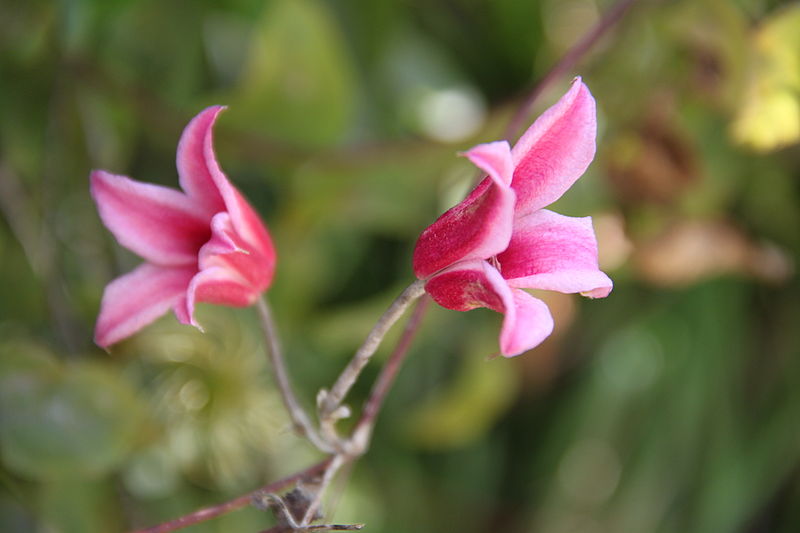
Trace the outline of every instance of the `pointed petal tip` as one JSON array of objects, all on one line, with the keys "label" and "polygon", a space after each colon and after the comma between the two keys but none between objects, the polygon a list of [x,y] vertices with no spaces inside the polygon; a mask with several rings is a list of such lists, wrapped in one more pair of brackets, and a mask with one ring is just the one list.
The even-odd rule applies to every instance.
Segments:
[{"label": "pointed petal tip", "polygon": [[220,113],[228,109],[228,105],[215,104],[217,105],[212,105],[207,107],[201,111],[195,116],[193,120],[201,116],[210,115],[214,115],[212,120],[216,118]]},{"label": "pointed petal tip", "polygon": [[107,171],[100,169],[92,169],[90,172],[90,188],[93,192],[95,187],[101,182],[107,182],[116,178],[125,176],[118,176]]},{"label": "pointed petal tip", "polygon": [[502,140],[480,144],[471,148],[465,152],[459,153],[459,155],[467,158],[476,166],[487,173],[498,186],[510,186],[513,174],[514,167],[511,155],[511,147],[507,141]]},{"label": "pointed petal tip", "polygon": [[606,275],[601,272],[606,278],[606,283],[588,291],[584,291],[580,292],[581,296],[593,299],[605,298],[610,294],[613,289],[613,281]]},{"label": "pointed petal tip", "polygon": [[110,347],[113,343],[109,342],[105,339],[96,331],[94,336],[93,341],[96,345],[109,355],[111,354]]}]

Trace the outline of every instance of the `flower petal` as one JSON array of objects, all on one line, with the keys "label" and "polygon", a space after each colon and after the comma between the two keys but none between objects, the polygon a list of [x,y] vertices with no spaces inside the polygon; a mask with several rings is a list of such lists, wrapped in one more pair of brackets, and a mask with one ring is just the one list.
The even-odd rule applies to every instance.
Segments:
[{"label": "flower petal", "polygon": [[[216,211],[226,210],[230,216],[231,225],[242,241],[246,244],[243,248],[258,255],[262,260],[262,268],[273,270],[276,256],[273,242],[265,226],[259,216],[241,194],[230,182],[217,161],[213,146],[212,126],[217,115],[224,107],[212,107],[201,113],[193,122],[198,121],[199,127],[205,125],[204,135],[202,139],[202,159],[205,164],[203,168],[209,180],[202,181],[202,187],[207,188],[210,180],[222,201],[222,206]],[[200,168],[200,163],[195,161],[196,165],[192,168]],[[195,144],[187,142],[187,148]],[[271,271],[268,278],[272,277]]]},{"label": "flower petal", "polygon": [[511,234],[514,212],[515,195],[510,187],[500,185],[490,178],[485,178],[466,199],[444,213],[430,226],[422,232],[415,246],[413,257],[413,269],[418,278],[423,279],[457,262],[478,259],[486,259],[495,255],[507,247]]},{"label": "flower petal", "polygon": [[506,314],[500,336],[501,351],[504,356],[509,357],[519,355],[537,346],[553,332],[554,322],[547,306],[544,302],[519,289],[513,289],[512,292],[515,311],[514,321],[508,320],[510,315]]},{"label": "flower petal", "polygon": [[219,212],[225,209],[223,199],[207,163],[206,146],[211,146],[213,141],[212,129],[218,115],[226,108],[222,106],[214,106],[206,109],[193,118],[184,130],[178,145],[176,162],[181,186],[191,198],[201,205],[206,212],[211,214]]},{"label": "flower petal", "polygon": [[192,277],[196,271],[193,267],[163,267],[145,263],[134,270],[112,281],[105,289],[95,330],[95,342],[100,346],[105,348],[135,333],[158,318],[183,297]]},{"label": "flower petal", "polygon": [[178,166],[181,179],[181,185],[192,197],[197,199],[216,212],[226,211],[229,216],[229,223],[237,237],[241,249],[253,256],[246,262],[251,268],[255,284],[266,288],[273,277],[276,258],[275,248],[269,233],[258,215],[241,194],[230,182],[219,165],[213,147],[213,126],[219,113],[226,108],[219,106],[214,106],[206,109],[195,117],[185,130],[178,147]]},{"label": "flower petal", "polygon": [[250,283],[239,275],[235,270],[221,266],[212,266],[199,272],[191,279],[184,297],[174,306],[175,314],[181,323],[194,325],[199,328],[199,324],[194,319],[195,303],[202,302],[238,307],[244,307],[253,304],[259,295],[261,291],[254,291]]},{"label": "flower petal", "polygon": [[553,331],[553,320],[545,304],[520,290],[512,290],[497,270],[485,261],[471,261],[454,265],[431,278],[426,284],[426,290],[436,302],[446,308],[461,311],[466,311],[479,307],[486,307],[505,314],[500,337],[501,352],[508,357],[515,356],[536,346]]},{"label": "flower petal", "polygon": [[238,237],[233,227],[229,215],[226,211],[215,214],[211,221],[211,237],[207,243],[200,249],[198,262],[201,269],[203,268],[203,258],[210,255],[223,254],[237,252],[247,253],[247,251],[241,247]]},{"label": "flower petal", "polygon": [[578,218],[564,216],[548,210],[540,210],[515,221],[514,232],[508,247],[497,259],[503,276],[512,287],[544,289],[568,293],[580,292],[592,297],[606,297],[614,285],[608,276],[599,270],[597,244],[590,217]]},{"label": "flower petal", "polygon": [[475,165],[486,172],[497,185],[502,186],[507,186],[511,185],[514,168],[514,164],[511,155],[511,151],[507,141],[498,141],[477,145],[463,154]]},{"label": "flower petal", "polygon": [[96,203],[102,221],[122,245],[152,263],[163,265],[187,265],[196,263],[198,250],[208,239],[210,234],[208,219],[186,195],[176,190],[152,184],[135,181],[123,176],[114,175],[98,169],[91,174],[91,193]]},{"label": "flower petal", "polygon": [[467,311],[480,307],[486,307],[505,314],[507,308],[513,308],[513,300],[510,287],[499,272],[487,262],[482,260],[474,260],[459,263],[437,274],[427,281],[425,288],[426,292],[438,303],[445,308],[458,311]]},{"label": "flower petal", "polygon": [[236,231],[228,213],[218,213],[212,220],[212,238],[200,250],[198,263],[201,270],[213,267],[222,267],[235,271],[254,292],[258,293],[268,288],[273,278],[275,267],[275,253],[265,254],[260,248],[249,248]]},{"label": "flower petal", "polygon": [[595,152],[596,120],[595,102],[588,89],[579,78],[575,78],[570,89],[558,102],[543,113],[523,135],[512,150],[515,168],[512,186],[517,194],[517,215],[521,216],[546,206],[558,199],[584,172],[592,160]]}]

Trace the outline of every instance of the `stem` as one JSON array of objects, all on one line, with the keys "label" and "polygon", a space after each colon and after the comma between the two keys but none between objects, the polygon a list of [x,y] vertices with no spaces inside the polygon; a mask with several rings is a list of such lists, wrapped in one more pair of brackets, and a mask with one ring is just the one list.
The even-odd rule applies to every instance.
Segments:
[{"label": "stem", "polygon": [[625,13],[637,0],[618,0],[583,38],[564,54],[561,58],[536,84],[512,118],[506,130],[506,138],[509,139],[515,136],[520,129],[527,123],[535,102],[541,94],[554,80],[573,68],[578,61],[593,47],[596,42],[622,18]]},{"label": "stem", "polygon": [[364,524],[323,524],[321,525],[311,525],[292,530],[290,527],[284,526],[276,526],[265,531],[260,533],[290,533],[303,532],[326,531],[354,531],[364,529]]},{"label": "stem", "polygon": [[322,421],[330,421],[332,414],[339,409],[342,401],[358,377],[361,371],[375,352],[389,329],[398,319],[410,304],[424,293],[424,281],[417,280],[404,290],[379,319],[348,365],[344,369],[329,392],[324,393],[320,401],[319,410]]},{"label": "stem", "polygon": [[400,340],[381,371],[364,406],[361,416],[353,430],[352,439],[355,448],[365,451],[368,447],[372,432],[377,416],[407,354],[412,342],[429,307],[431,300],[428,296],[424,296],[417,303],[405,327]]},{"label": "stem", "polygon": [[330,457],[306,469],[269,484],[235,499],[218,505],[204,508],[170,521],[145,529],[137,530],[130,533],[167,533],[209,520],[235,510],[245,507],[251,503],[254,497],[264,493],[276,492],[301,480],[315,477],[320,473],[327,470],[333,459]]},{"label": "stem", "polygon": [[333,451],[330,446],[318,434],[294,393],[286,366],[285,360],[270,307],[264,295],[257,302],[257,308],[265,338],[268,354],[282,399],[297,432],[308,438],[313,445],[323,452],[329,453]]},{"label": "stem", "polygon": [[305,513],[300,524],[302,526],[308,526],[314,519],[320,506],[326,490],[339,470],[349,459],[341,453],[334,456],[324,471],[323,477],[311,503]]}]

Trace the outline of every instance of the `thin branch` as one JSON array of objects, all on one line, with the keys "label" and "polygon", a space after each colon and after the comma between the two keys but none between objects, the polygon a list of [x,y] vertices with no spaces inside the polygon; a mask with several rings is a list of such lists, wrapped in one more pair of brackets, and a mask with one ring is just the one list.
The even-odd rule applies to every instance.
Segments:
[{"label": "thin branch", "polygon": [[351,438],[354,449],[366,451],[368,447],[375,421],[385,399],[395,380],[401,366],[404,361],[413,340],[429,307],[431,300],[426,294],[417,303],[397,345],[384,366],[375,382],[368,398],[364,405],[361,416],[356,424]]},{"label": "thin branch", "polygon": [[535,85],[512,118],[506,130],[505,138],[510,139],[516,135],[528,121],[535,103],[538,98],[552,82],[573,68],[578,62],[596,43],[603,35],[619,22],[627,11],[637,0],[618,0],[583,38],[564,54],[561,58]]},{"label": "thin branch", "polygon": [[270,493],[279,491],[301,480],[315,477],[326,470],[332,461],[330,457],[306,469],[269,484],[237,498],[218,505],[204,508],[170,521],[149,528],[137,530],[130,533],[168,533],[202,522],[212,519],[227,513],[250,505],[254,498],[264,493]]},{"label": "thin branch", "polygon": [[328,531],[356,531],[364,528],[364,524],[322,524],[318,525],[312,525],[293,529],[289,527],[280,525],[271,528],[260,533],[288,533],[305,532]]},{"label": "thin branch", "polygon": [[256,305],[261,322],[267,347],[268,354],[282,399],[297,432],[308,438],[310,442],[320,450],[326,453],[332,453],[332,447],[320,437],[307,414],[300,404],[295,395],[290,381],[277,331],[270,307],[264,295],[258,300]]},{"label": "thin branch", "polygon": [[424,293],[424,281],[417,280],[404,290],[380,318],[352,359],[342,372],[332,388],[321,395],[319,406],[321,421],[330,423],[332,415],[340,408],[342,401],[358,377],[363,368],[377,349],[387,332],[403,313],[410,304]]},{"label": "thin branch", "polygon": [[325,469],[322,479],[314,496],[302,518],[301,527],[308,526],[316,517],[326,490],[339,470],[350,458],[341,453],[334,456]]}]

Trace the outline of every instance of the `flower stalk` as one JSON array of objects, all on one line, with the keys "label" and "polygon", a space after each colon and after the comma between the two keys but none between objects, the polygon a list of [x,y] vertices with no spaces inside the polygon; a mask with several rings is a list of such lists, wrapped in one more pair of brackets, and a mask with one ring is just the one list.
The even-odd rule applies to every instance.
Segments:
[{"label": "flower stalk", "polygon": [[334,427],[337,420],[346,416],[346,410],[342,409],[342,402],[345,397],[393,324],[397,321],[411,303],[424,294],[424,282],[417,280],[404,290],[379,319],[351,360],[339,376],[330,390],[321,390],[318,399],[318,410],[323,436],[330,441],[335,442],[339,440]]},{"label": "flower stalk", "polygon": [[330,444],[321,438],[310,419],[295,395],[287,369],[283,352],[271,309],[265,295],[261,296],[256,305],[265,339],[268,355],[279,391],[285,407],[292,421],[295,430],[302,436],[306,437],[316,448],[325,453],[330,453],[334,451]]}]

